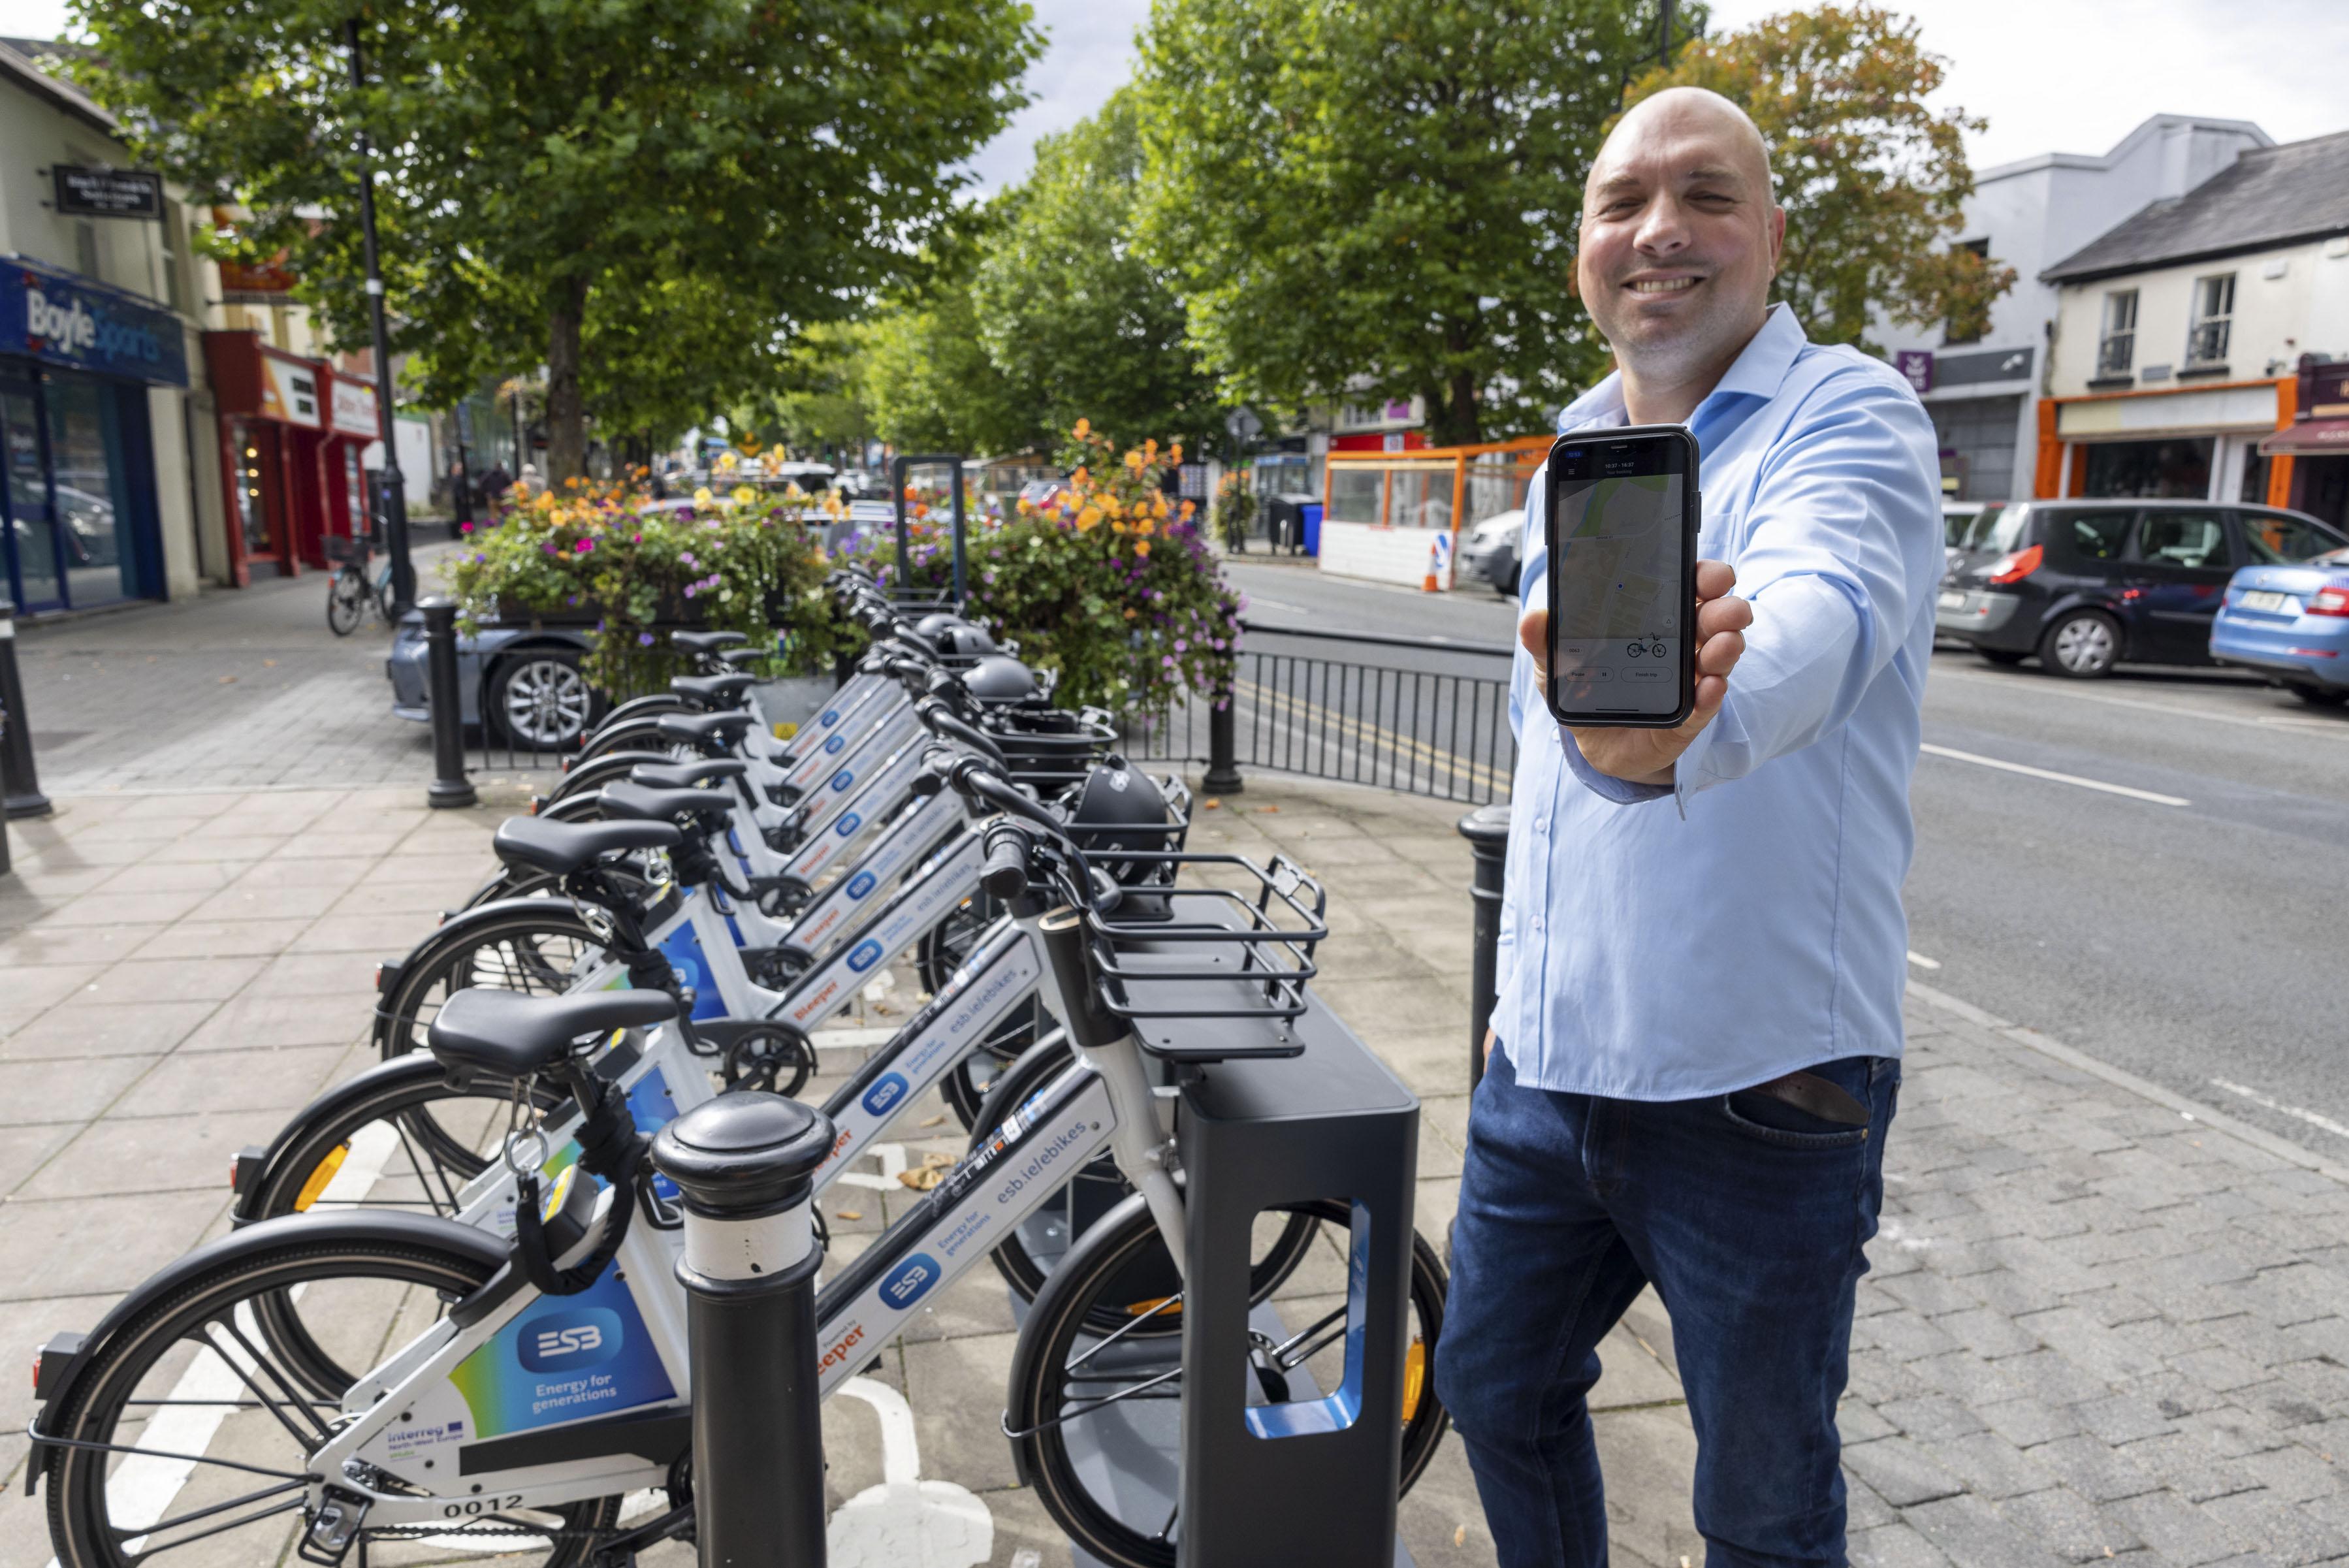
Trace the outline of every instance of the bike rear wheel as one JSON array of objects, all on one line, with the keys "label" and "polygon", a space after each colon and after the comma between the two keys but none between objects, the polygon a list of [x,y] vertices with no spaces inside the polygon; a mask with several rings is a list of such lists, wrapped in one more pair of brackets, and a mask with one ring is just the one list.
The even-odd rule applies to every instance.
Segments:
[{"label": "bike rear wheel", "polygon": [[363,574],[354,567],[345,566],[338,571],[329,586],[326,618],[330,630],[338,637],[348,636],[358,627],[370,601],[371,594]]},{"label": "bike rear wheel", "polygon": [[[288,1562],[308,1522],[309,1461],[338,1423],[341,1396],[389,1349],[410,1341],[488,1276],[482,1260],[419,1243],[320,1233],[223,1262],[164,1295],[112,1335],[47,1422],[55,1436],[98,1448],[53,1448],[47,1458],[47,1512],[53,1544],[63,1568],[124,1568],[202,1540],[211,1562]],[[445,1562],[579,1568],[620,1515],[617,1496],[436,1526],[365,1531],[359,1557],[385,1567]],[[300,1358],[285,1356],[255,1333],[257,1313],[267,1302],[297,1293],[333,1334]],[[471,1497],[454,1472],[445,1483],[453,1504]]]}]

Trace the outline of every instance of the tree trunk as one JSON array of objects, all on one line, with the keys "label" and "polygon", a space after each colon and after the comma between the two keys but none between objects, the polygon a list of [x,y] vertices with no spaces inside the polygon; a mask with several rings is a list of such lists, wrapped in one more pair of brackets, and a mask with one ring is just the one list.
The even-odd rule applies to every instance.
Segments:
[{"label": "tree trunk", "polygon": [[1476,443],[1482,441],[1481,409],[1476,379],[1473,370],[1455,370],[1439,388],[1423,393],[1428,410],[1429,441],[1431,445],[1444,446]]},{"label": "tree trunk", "polygon": [[557,286],[555,302],[550,313],[547,390],[548,483],[554,484],[585,474],[585,413],[580,387],[581,336],[589,286],[585,278],[566,279]]}]

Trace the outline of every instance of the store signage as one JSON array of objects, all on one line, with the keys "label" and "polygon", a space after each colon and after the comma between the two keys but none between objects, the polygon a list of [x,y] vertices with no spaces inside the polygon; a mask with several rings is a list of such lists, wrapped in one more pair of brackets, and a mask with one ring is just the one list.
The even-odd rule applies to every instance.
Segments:
[{"label": "store signage", "polygon": [[375,389],[337,374],[333,379],[331,413],[333,428],[339,433],[374,438],[380,437],[380,427]]},{"label": "store signage", "polygon": [[154,383],[186,387],[188,380],[182,328],[176,316],[72,275],[14,261],[0,265],[0,354],[21,354],[53,363]]},{"label": "store signage", "polygon": [[128,218],[161,221],[163,192],[160,175],[150,171],[62,165],[51,166],[57,211],[78,215]]},{"label": "store signage", "polygon": [[1390,400],[1383,406],[1381,416],[1385,422],[1407,421],[1412,418],[1413,407],[1411,400]]},{"label": "store signage", "polygon": [[297,360],[286,360],[264,354],[262,358],[264,377],[261,391],[262,413],[281,421],[315,429],[323,424],[318,369],[315,366]]},{"label": "store signage", "polygon": [[1920,396],[1932,391],[1934,384],[1934,354],[1926,350],[1901,350],[1895,354],[1896,369]]}]

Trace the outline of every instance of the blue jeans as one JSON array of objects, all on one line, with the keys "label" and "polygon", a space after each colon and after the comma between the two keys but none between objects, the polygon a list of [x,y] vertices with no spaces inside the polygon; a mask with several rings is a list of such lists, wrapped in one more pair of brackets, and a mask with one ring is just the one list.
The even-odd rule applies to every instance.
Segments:
[{"label": "blue jeans", "polygon": [[1597,1345],[1647,1283],[1654,1282],[1671,1321],[1677,1362],[1698,1445],[1693,1504],[1709,1568],[1844,1564],[1846,1510],[1835,1410],[1846,1380],[1855,1292],[1881,1203],[1881,1156],[1900,1077],[1897,1058],[1849,1057],[1812,1067],[1868,1107],[1868,1127],[1835,1128],[1776,1100],[1744,1094],[1664,1103],[1608,1099],[1521,1086],[1503,1049],[1496,1049],[1473,1102],[1436,1385],[1465,1446],[1503,1568],[1599,1568],[1609,1561],[1602,1485],[1586,1396],[1601,1373]]}]

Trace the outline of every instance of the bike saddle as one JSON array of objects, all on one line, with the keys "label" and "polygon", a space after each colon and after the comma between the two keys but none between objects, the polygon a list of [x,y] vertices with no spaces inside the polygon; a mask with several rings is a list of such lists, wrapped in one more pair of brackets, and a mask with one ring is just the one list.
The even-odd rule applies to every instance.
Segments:
[{"label": "bike saddle", "polygon": [[707,709],[727,709],[737,705],[757,678],[740,671],[707,676],[684,676],[673,678],[669,683],[669,691],[695,702]]},{"label": "bike saddle", "polygon": [[503,865],[561,876],[571,875],[607,855],[640,849],[676,849],[682,845],[682,833],[667,821],[612,820],[572,823],[535,817],[512,817],[500,825],[493,838],[493,850]]},{"label": "bike saddle", "polygon": [[719,826],[730,817],[733,809],[730,797],[718,792],[691,788],[657,788],[623,781],[605,786],[597,795],[605,816],[650,823],[667,823],[681,817],[694,817],[705,827]]},{"label": "bike saddle", "polygon": [[493,988],[467,988],[450,997],[428,1026],[428,1050],[446,1067],[518,1080],[565,1061],[582,1037],[605,1035],[615,1030],[673,1022],[678,1010],[675,997],[659,990],[600,991],[550,997]]},{"label": "bike saddle", "polygon": [[697,762],[671,764],[639,763],[629,770],[628,781],[659,789],[686,789],[714,780],[744,776],[747,773],[747,763],[738,759],[708,759]]},{"label": "bike saddle", "polygon": [[671,633],[672,645],[697,655],[708,655],[719,649],[746,643],[749,639],[742,633],[727,629],[699,632],[685,631]]},{"label": "bike saddle", "polygon": [[656,721],[656,732],[663,741],[690,745],[703,751],[728,751],[732,749],[757,722],[753,714],[737,710],[704,714],[661,714]]}]

